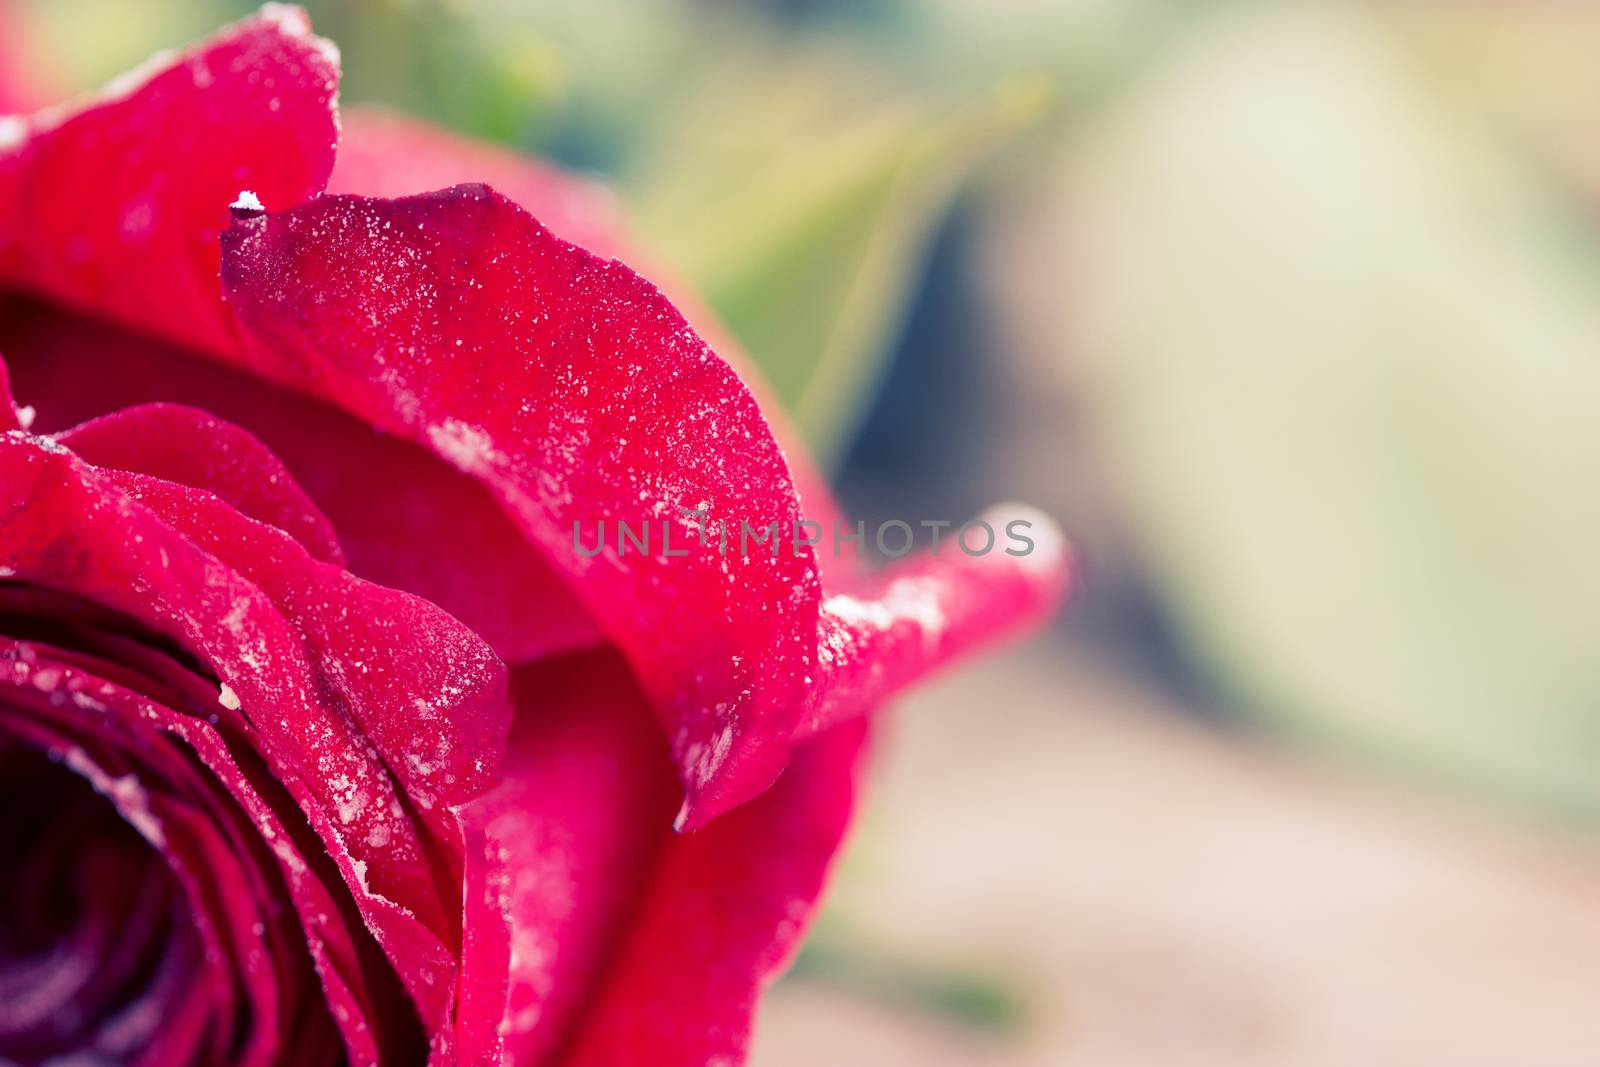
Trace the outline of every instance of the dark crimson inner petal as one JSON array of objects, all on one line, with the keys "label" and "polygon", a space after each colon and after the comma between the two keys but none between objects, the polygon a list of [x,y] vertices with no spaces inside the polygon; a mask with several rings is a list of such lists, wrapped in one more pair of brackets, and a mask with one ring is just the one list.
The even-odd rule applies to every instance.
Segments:
[{"label": "dark crimson inner petal", "polygon": [[184,915],[179,888],[162,858],[89,782],[41,749],[9,737],[0,737],[0,861],[8,875],[0,884],[0,1048],[9,1059],[27,1063],[43,1061],[52,1055],[91,1050],[119,1056],[149,1037],[150,1028],[162,1021],[160,1011],[140,1010],[159,983],[165,958],[193,955],[196,933]]},{"label": "dark crimson inner petal", "polygon": [[[240,713],[215,702],[216,682],[187,654],[81,597],[0,580],[0,868],[9,874],[0,889],[0,1060],[33,1065],[68,1052],[135,1064],[423,1062],[427,1043],[408,997],[346,894],[310,898],[285,872],[301,867],[323,885],[338,885],[338,874],[303,815],[250,749]],[[314,952],[308,952],[307,902],[319,910]],[[240,777],[229,783],[218,777],[224,767]],[[257,810],[246,811],[243,796],[255,798]]]}]

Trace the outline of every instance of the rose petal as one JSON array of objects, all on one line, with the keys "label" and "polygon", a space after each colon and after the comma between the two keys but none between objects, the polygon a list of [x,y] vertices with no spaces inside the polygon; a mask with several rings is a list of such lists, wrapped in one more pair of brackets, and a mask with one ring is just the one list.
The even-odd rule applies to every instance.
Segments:
[{"label": "rose petal", "polygon": [[[798,750],[786,774],[766,793],[696,834],[671,838],[622,949],[609,963],[603,989],[586,1014],[565,1062],[593,1067],[647,1062],[664,1067],[743,1062],[755,1009],[765,985],[786,966],[802,940],[852,812],[855,771],[864,750],[867,722],[857,719]],[[694,960],[695,981],[683,981],[684,960]]]},{"label": "rose petal", "polygon": [[511,875],[506,897],[513,921],[511,985],[505,1013],[507,1046],[514,1062],[540,1064],[561,1044],[599,983],[604,967],[620,943],[670,831],[668,823],[680,797],[667,749],[648,705],[615,652],[606,650],[517,669],[512,680],[518,710],[503,786],[469,807],[465,816],[505,853]]},{"label": "rose petal", "polygon": [[692,824],[760,793],[782,769],[816,652],[819,586],[810,549],[732,559],[697,550],[675,559],[607,551],[588,559],[574,551],[574,533],[626,521],[636,530],[668,522],[685,543],[694,525],[679,512],[707,508],[715,518],[794,530],[800,507],[783,458],[752,396],[655,289],[618,263],[603,261],[553,236],[512,202],[482,187],[465,187],[397,201],[328,196],[287,212],[239,221],[224,239],[223,282],[256,366],[315,388],[326,398],[397,435],[427,445],[491,488],[531,542],[561,571],[611,638],[625,651],[657,706],[681,769]]},{"label": "rose petal", "polygon": [[141,475],[111,471],[110,481],[200,548],[260,590],[295,626],[352,714],[364,738],[372,742],[407,799],[422,804],[425,821],[444,808],[470,800],[496,781],[508,723],[504,668],[479,638],[437,607],[410,594],[369,584],[332,565],[317,562],[280,532],[251,523],[212,494]]},{"label": "rose petal", "polygon": [[332,526],[299,487],[281,461],[254,436],[199,409],[169,404],[150,404],[117,411],[79,425],[56,436],[57,440],[94,465],[143,474],[214,493],[242,514],[289,533],[317,560],[343,566],[343,554]]},{"label": "rose petal", "polygon": [[[814,468],[800,438],[754,368],[695,292],[675,279],[628,229],[615,196],[601,184],[499,146],[466,138],[399,114],[369,106],[344,110],[338,157],[327,192],[394,198],[465,183],[484,183],[523,207],[554,234],[597,255],[624,261],[657,284],[714,351],[730,364],[755,397],[777,440],[782,446],[807,517],[829,527],[838,514],[824,478]],[[825,572],[854,573],[856,559],[853,555],[819,561]]]},{"label": "rose petal", "polygon": [[519,711],[502,787],[468,807],[466,816],[504,849],[512,872],[513,976],[506,1021],[506,1047],[513,1063],[696,1065],[738,1060],[746,1043],[753,1006],[765,981],[787,960],[809,917],[851,812],[855,771],[865,734],[861,720],[829,732],[802,750],[774,789],[694,835],[671,834],[666,823],[678,801],[667,750],[654,727],[649,702],[611,650],[517,669],[513,686]]},{"label": "rose petal", "polygon": [[303,11],[280,5],[272,5],[176,58],[168,55],[112,84],[97,97],[68,108],[50,109],[0,127],[0,281],[221,354],[233,351],[230,326],[216,298],[217,236],[229,223],[228,205],[246,188],[272,207],[296,204],[320,191],[332,167],[336,137],[337,54],[330,44],[312,36]]}]

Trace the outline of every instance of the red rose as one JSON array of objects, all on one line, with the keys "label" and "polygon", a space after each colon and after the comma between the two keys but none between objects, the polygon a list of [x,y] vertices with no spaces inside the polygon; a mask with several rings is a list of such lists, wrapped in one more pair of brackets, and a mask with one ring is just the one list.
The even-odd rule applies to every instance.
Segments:
[{"label": "red rose", "polygon": [[[828,533],[836,514],[815,476],[782,450],[754,395],[664,296],[612,256],[626,247],[600,193],[558,173],[379,114],[349,118],[335,166],[337,54],[294,8],[273,7],[79,107],[0,120],[0,344],[21,409],[0,450],[0,751],[8,800],[0,817],[0,1053],[28,1063],[71,1052],[142,1063],[732,1063],[741,1057],[758,988],[795,946],[848,820],[867,712],[894,690],[962,651],[1041,620],[1064,592],[1066,560],[1048,524],[1034,525],[1030,554],[930,552],[878,575],[789,538],[804,518]],[[722,552],[696,541],[707,522],[781,529],[778,551]],[[619,523],[656,533],[649,551],[574,549]]]}]

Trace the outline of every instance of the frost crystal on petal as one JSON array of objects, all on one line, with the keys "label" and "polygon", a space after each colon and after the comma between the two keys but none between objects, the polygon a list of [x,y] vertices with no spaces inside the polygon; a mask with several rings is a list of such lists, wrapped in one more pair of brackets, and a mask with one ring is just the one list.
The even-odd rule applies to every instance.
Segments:
[{"label": "frost crystal on petal", "polygon": [[237,197],[229,206],[229,210],[239,217],[246,217],[265,213],[265,208],[260,200],[252,190],[245,189],[240,191]]}]

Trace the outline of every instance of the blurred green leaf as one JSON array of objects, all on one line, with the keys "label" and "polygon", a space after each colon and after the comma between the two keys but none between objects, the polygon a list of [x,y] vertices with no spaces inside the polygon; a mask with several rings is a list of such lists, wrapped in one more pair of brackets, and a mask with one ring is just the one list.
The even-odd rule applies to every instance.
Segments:
[{"label": "blurred green leaf", "polygon": [[1015,82],[980,100],[954,108],[896,94],[860,107],[837,89],[844,73],[822,58],[813,63],[792,63],[781,81],[765,74],[759,95],[740,89],[749,72],[731,68],[655,135],[662,150],[646,154],[628,184],[638,220],[648,240],[711,303],[768,378],[823,461],[841,451],[874,393],[882,365],[933,233],[961,185],[984,157],[1047,112],[1051,101],[1049,90],[1034,82]]},{"label": "blurred green leaf", "polygon": [[814,933],[797,957],[787,977],[826,984],[863,998],[897,1008],[931,1014],[972,1029],[1000,1033],[1017,1031],[1025,1025],[1028,1015],[1023,997],[1013,984],[992,973],[960,969],[897,957],[859,944],[859,938],[844,936],[842,932],[823,923]]},{"label": "blurred green leaf", "polygon": [[145,0],[134,10],[122,0],[19,0],[17,5],[30,54],[48,58],[37,63],[51,91],[69,95],[84,92],[138,66],[153,55],[204,37],[240,12],[235,5],[184,0]]},{"label": "blurred green leaf", "polygon": [[1595,817],[1600,804],[1600,376],[1600,235],[1589,207],[1572,202],[1460,97],[1444,92],[1378,8],[1326,3],[1250,6],[1220,21],[1110,113],[1068,172],[1072,290],[1060,322],[1091,379],[1093,421],[1110,447],[1155,564],[1171,588],[1191,639],[1263,715],[1386,760]]}]

